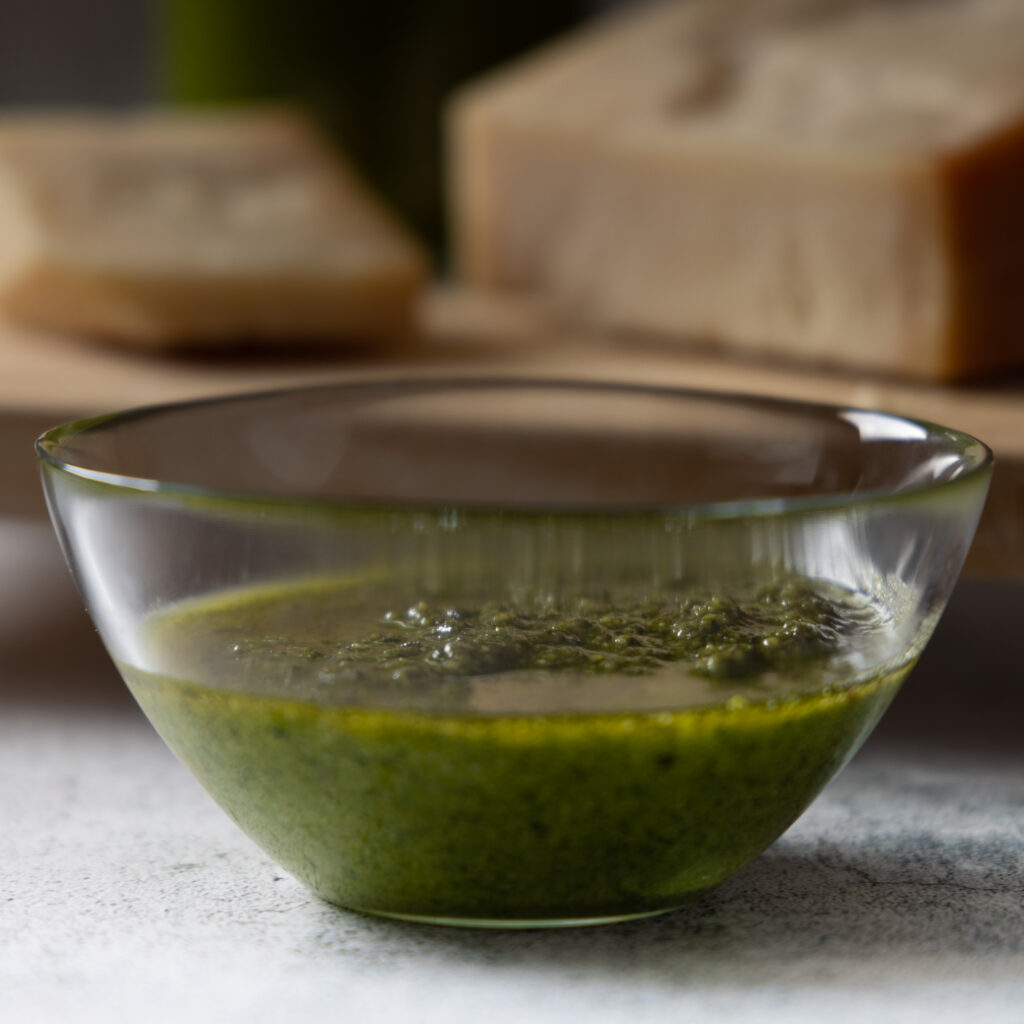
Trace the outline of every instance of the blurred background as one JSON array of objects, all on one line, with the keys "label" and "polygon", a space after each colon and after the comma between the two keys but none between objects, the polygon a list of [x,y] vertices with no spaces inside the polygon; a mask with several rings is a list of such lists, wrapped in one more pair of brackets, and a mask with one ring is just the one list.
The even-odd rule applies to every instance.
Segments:
[{"label": "blurred background", "polygon": [[445,97],[456,85],[566,29],[587,16],[615,4],[609,0],[549,0],[542,4],[481,4],[465,0],[380,0],[373,2],[342,3],[325,0],[139,0],[0,0],[0,108],[80,106],[127,107],[158,100],[203,105],[265,100],[299,101],[313,115],[408,223],[437,249],[443,236],[440,115]]},{"label": "blurred background", "polygon": [[156,5],[138,0],[95,0],[87,5],[69,0],[1,0],[0,5],[0,104],[7,108],[28,104],[39,106],[78,103],[123,106],[152,98],[157,92],[156,52],[154,47],[157,19]]}]

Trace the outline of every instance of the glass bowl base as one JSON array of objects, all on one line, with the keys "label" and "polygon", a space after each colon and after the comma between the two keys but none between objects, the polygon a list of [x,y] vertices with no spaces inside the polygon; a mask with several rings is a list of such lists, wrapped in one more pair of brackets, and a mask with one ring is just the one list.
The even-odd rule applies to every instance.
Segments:
[{"label": "glass bowl base", "polygon": [[358,911],[373,916],[416,923],[461,928],[520,930],[570,928],[616,924],[659,916],[674,911],[676,907],[663,908],[632,913],[601,916],[534,919],[505,919],[469,918],[408,914],[387,911],[363,910]]}]

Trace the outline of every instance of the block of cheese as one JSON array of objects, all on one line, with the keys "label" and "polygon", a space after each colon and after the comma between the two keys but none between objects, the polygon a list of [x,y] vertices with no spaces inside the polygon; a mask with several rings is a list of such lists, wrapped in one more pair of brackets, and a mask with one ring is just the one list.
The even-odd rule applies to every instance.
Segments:
[{"label": "block of cheese", "polygon": [[1024,4],[1017,0],[677,0],[612,15],[471,86],[457,96],[449,112],[456,263],[462,277],[476,285],[541,291],[558,307],[597,324],[719,344],[739,350],[940,380],[982,376],[1024,365]]},{"label": "block of cheese", "polygon": [[0,118],[0,313],[23,322],[149,347],[179,346],[219,340],[374,339],[408,331],[413,300],[426,275],[425,257],[301,118],[278,112],[26,117]]}]

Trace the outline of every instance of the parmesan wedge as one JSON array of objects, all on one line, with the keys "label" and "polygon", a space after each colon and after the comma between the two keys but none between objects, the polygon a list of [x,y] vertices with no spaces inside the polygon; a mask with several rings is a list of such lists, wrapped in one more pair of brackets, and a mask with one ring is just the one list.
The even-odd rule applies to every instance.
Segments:
[{"label": "parmesan wedge", "polygon": [[281,112],[27,117],[0,119],[0,312],[16,320],[72,333],[94,335],[138,346],[159,347],[254,339],[372,339],[402,334],[409,329],[412,303],[427,273],[424,255],[300,118]]},{"label": "parmesan wedge", "polygon": [[1017,0],[678,0],[608,17],[461,92],[450,110],[454,234],[460,275],[477,286],[538,291],[566,313],[602,326],[712,343],[744,352],[943,380],[977,377],[1024,365],[1024,5]]}]

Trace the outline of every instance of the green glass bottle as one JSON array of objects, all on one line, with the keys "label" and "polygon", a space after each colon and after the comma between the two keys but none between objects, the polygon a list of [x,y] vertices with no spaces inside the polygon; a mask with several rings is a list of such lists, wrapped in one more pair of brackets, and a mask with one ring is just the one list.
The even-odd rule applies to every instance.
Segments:
[{"label": "green glass bottle", "polygon": [[216,104],[270,101],[296,102],[312,113],[398,213],[438,249],[443,240],[441,114],[446,96],[457,84],[571,26],[581,8],[578,0],[550,0],[543,4],[482,4],[468,0],[381,0],[354,3],[341,0],[161,0],[160,61],[165,97],[180,104]]}]

